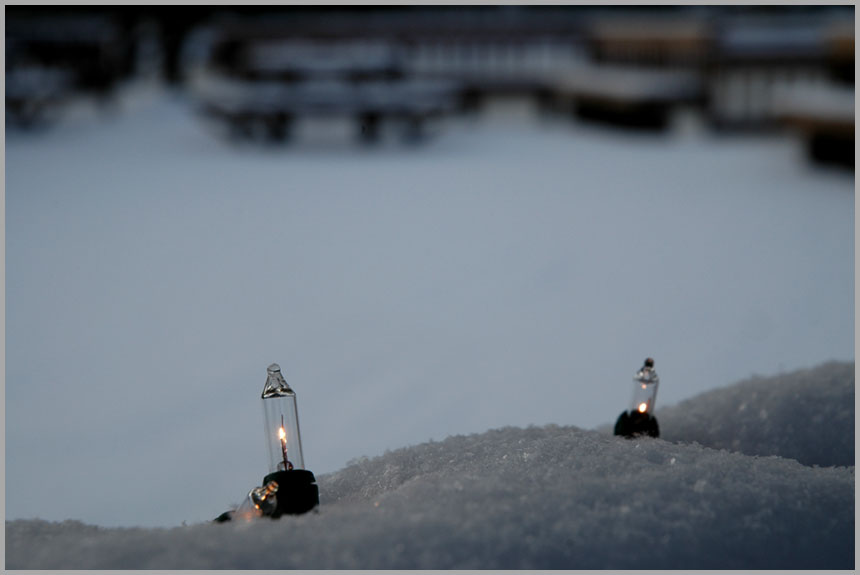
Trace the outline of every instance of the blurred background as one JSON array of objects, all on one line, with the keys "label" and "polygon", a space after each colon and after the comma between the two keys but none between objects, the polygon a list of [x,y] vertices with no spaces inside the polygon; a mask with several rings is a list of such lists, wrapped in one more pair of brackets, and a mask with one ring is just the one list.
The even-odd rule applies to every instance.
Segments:
[{"label": "blurred background", "polygon": [[135,78],[156,76],[187,96],[194,110],[220,127],[226,138],[251,138],[281,143],[290,139],[297,123],[314,116],[349,118],[362,142],[378,140],[383,124],[398,123],[406,140],[423,137],[426,126],[441,118],[472,112],[494,98],[515,96],[530,99],[544,112],[644,129],[663,130],[677,110],[693,109],[715,130],[772,130],[791,126],[804,134],[814,159],[853,164],[854,19],[852,6],[808,7],[540,7],[503,6],[476,8],[410,7],[276,9],[263,7],[9,8],[6,25],[6,104],[9,127],[34,127],[61,113],[64,102],[85,93],[107,107],[119,87]]},{"label": "blurred background", "polygon": [[318,474],[334,471],[356,458],[434,439],[506,426],[561,424],[592,428],[612,422],[631,400],[633,372],[651,355],[662,378],[656,409],[756,374],[768,375],[854,356],[854,7],[308,7],[6,7],[6,514],[10,518],[80,519],[94,524],[160,526],[212,519],[258,484],[267,469],[260,398],[268,364],[276,361],[298,395],[306,464]]}]

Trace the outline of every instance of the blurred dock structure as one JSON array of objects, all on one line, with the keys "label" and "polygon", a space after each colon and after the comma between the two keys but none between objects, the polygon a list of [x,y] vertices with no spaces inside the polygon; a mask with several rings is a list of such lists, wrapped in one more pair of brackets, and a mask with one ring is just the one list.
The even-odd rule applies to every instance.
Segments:
[{"label": "blurred dock structure", "polygon": [[6,118],[17,124],[28,126],[40,123],[53,108],[78,93],[86,93],[104,101],[110,97],[115,87],[132,73],[131,60],[132,44],[121,20],[111,13],[97,10],[83,11],[68,11],[58,8],[56,12],[30,9],[16,10],[7,8],[5,35],[6,61]]},{"label": "blurred dock structure", "polygon": [[392,120],[405,122],[410,139],[421,138],[423,125],[436,118],[477,109],[488,98],[500,95],[522,95],[547,103],[552,93],[552,73],[579,56],[579,18],[571,11],[518,11],[471,9],[410,9],[352,14],[307,14],[252,16],[227,20],[214,25],[208,71],[220,81],[199,91],[209,112],[233,125],[232,133],[249,132],[249,122],[267,125],[266,132],[283,138],[281,126],[306,115],[345,115],[355,118],[364,141],[375,140],[382,122]]},{"label": "blurred dock structure", "polygon": [[361,142],[378,141],[385,123],[399,124],[406,140],[422,140],[428,125],[452,115],[475,113],[487,102],[500,97],[528,98],[543,112],[630,129],[665,131],[678,110],[694,111],[716,132],[787,131],[808,139],[812,158],[847,157],[847,133],[853,134],[853,108],[842,105],[837,138],[832,115],[820,122],[821,101],[847,101],[854,88],[854,6],[756,7],[734,6],[598,7],[561,6],[411,7],[159,7],[89,9],[59,18],[49,10],[7,9],[7,113],[25,119],[75,90],[104,95],[131,75],[142,54],[143,30],[156,30],[164,80],[188,94],[196,108],[231,137],[286,142],[297,122],[308,117],[341,117],[353,122]]},{"label": "blurred dock structure", "polygon": [[842,165],[853,168],[855,164],[854,144],[855,146],[854,97],[853,89],[832,86],[789,90],[779,94],[775,97],[779,121],[801,135],[804,139],[809,157],[818,162]]},{"label": "blurred dock structure", "polygon": [[838,21],[828,25],[824,32],[827,79],[814,85],[791,86],[775,95],[775,108],[779,122],[800,133],[805,140],[808,154],[814,161],[845,166],[853,169],[855,165],[855,115],[854,72],[855,68],[854,27],[852,22]]},{"label": "blurred dock structure", "polygon": [[[717,45],[707,70],[710,98],[709,117],[716,128],[763,128],[778,122],[778,110],[775,106],[775,94],[786,89],[820,87],[846,83],[847,53],[839,50],[834,34],[840,30],[840,21],[827,18],[804,18],[793,16],[762,18],[726,18],[721,22]],[[853,70],[853,48],[849,67]],[[853,76],[849,81],[853,87]]]}]

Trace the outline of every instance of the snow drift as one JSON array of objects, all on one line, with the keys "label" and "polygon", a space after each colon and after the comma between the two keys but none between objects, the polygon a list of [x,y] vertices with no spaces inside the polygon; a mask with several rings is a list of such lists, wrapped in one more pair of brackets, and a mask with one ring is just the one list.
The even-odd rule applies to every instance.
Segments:
[{"label": "snow drift", "polygon": [[[354,461],[338,472],[318,477],[322,503],[317,514],[248,523],[204,524],[161,529],[103,528],[70,521],[19,520],[6,523],[6,568],[11,569],[558,569],[850,569],[854,567],[853,364],[832,364],[766,379],[758,378],[705,394],[658,413],[665,439],[628,440],[571,426],[510,427],[413,446]],[[849,463],[851,467],[813,467],[800,461],[825,465]],[[193,485],[176,485],[194,497]]]},{"label": "snow drift", "polygon": [[807,465],[834,466],[853,466],[855,449],[854,400],[854,363],[830,362],[814,369],[802,370],[770,378],[754,377],[727,388],[710,391],[662,410],[658,407],[657,412],[664,429],[664,439],[677,442],[697,442],[708,447],[738,451],[751,455],[776,455],[797,460]]}]

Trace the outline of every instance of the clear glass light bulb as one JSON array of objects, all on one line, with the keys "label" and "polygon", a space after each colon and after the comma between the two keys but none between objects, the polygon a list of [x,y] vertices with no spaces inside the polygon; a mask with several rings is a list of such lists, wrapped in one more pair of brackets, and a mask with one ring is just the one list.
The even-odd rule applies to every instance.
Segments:
[{"label": "clear glass light bulb", "polygon": [[632,411],[640,413],[653,413],[659,381],[657,374],[653,369],[642,369],[635,374],[634,379],[634,390],[632,404]]},{"label": "clear glass light bulb", "polygon": [[278,364],[274,363],[267,368],[268,374],[262,395],[264,418],[264,428],[268,453],[270,473],[278,471],[294,469],[304,469],[304,463],[299,426],[296,395],[287,383],[282,375]]}]

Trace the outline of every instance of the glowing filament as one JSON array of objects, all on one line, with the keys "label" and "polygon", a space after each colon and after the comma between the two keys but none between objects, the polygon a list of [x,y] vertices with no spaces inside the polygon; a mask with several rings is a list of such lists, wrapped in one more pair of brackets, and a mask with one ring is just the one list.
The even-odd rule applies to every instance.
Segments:
[{"label": "glowing filament", "polygon": [[284,425],[283,416],[282,414],[281,421],[281,425],[278,431],[278,435],[281,443],[282,456],[284,468],[285,471],[291,470],[293,467],[287,456],[287,448],[286,433]]},{"label": "glowing filament", "polygon": [[639,412],[644,413],[647,411],[647,403],[643,402],[644,403],[640,403],[638,407]]}]

